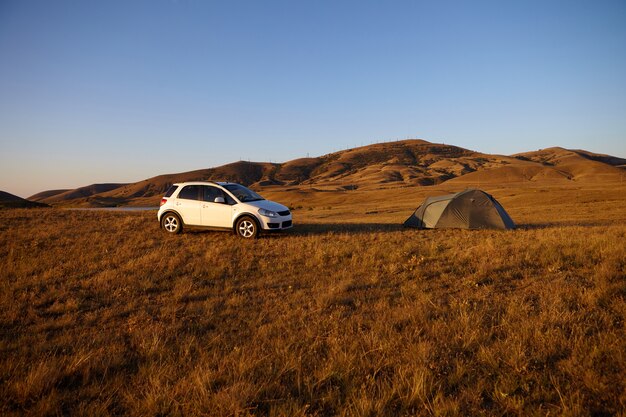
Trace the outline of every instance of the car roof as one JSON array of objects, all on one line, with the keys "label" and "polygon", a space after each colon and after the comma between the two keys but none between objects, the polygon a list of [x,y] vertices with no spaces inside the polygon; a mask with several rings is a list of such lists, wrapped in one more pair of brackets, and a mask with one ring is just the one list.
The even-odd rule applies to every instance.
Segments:
[{"label": "car roof", "polygon": [[210,184],[222,186],[230,184],[237,184],[237,183],[217,181],[191,181],[187,182],[183,182],[171,184],[174,185],[178,186],[191,185],[208,185]]}]

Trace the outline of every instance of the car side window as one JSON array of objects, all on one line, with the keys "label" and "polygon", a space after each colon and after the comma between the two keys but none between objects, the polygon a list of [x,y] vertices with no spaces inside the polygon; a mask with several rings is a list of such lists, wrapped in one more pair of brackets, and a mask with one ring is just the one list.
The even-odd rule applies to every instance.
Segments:
[{"label": "car side window", "polygon": [[222,191],[214,187],[210,186],[203,186],[203,201],[210,202],[214,202],[216,197],[223,197],[223,195]]},{"label": "car side window", "polygon": [[222,190],[216,187],[210,186],[203,186],[203,201],[210,202],[215,202],[215,198],[220,197],[224,198],[226,204],[231,205],[236,204],[236,201],[229,195]]},{"label": "car side window", "polygon": [[179,193],[177,197],[181,199],[198,200],[199,186],[197,185],[189,185],[185,186]]}]

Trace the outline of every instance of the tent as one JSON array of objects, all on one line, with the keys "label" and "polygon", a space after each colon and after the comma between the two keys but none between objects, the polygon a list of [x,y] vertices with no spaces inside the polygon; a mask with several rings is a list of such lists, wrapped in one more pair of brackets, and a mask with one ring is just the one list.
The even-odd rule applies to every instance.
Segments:
[{"label": "tent", "polygon": [[455,228],[478,229],[511,229],[515,228],[514,222],[495,198],[481,190],[469,189],[458,193],[434,197],[428,197],[404,223],[404,227],[427,228]]}]

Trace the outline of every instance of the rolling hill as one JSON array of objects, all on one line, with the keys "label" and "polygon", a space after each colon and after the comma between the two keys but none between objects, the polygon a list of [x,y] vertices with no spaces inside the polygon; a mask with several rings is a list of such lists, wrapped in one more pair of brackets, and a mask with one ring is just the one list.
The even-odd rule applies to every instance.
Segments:
[{"label": "rolling hill", "polygon": [[35,202],[43,200],[65,192],[72,191],[69,189],[58,189],[56,190],[49,190],[40,192],[33,195],[27,198],[27,200],[31,201],[35,201]]},{"label": "rolling hill", "polygon": [[597,154],[582,150],[570,150],[558,147],[554,147],[533,152],[529,152],[516,155],[519,158],[539,163],[543,166],[552,167],[560,172],[566,173],[574,180],[592,179],[596,181],[604,179],[611,180],[618,173],[617,168],[626,166],[626,159],[611,156],[607,155]]},{"label": "rolling hill", "polygon": [[57,205],[74,204],[96,206],[112,206],[132,203],[156,204],[159,198],[172,183],[196,180],[217,180],[237,182],[256,188],[276,186],[313,188],[321,190],[369,190],[394,187],[425,186],[447,183],[468,186],[495,183],[597,181],[622,181],[625,174],[626,160],[613,156],[597,154],[586,151],[551,148],[509,156],[486,154],[446,144],[437,144],[415,139],[394,142],[380,143],[341,151],[317,157],[296,159],[283,163],[254,162],[240,161],[217,167],[186,172],[161,175],[130,184],[96,184],[74,190],[61,190],[44,192],[32,196],[34,200]]},{"label": "rolling hill", "polygon": [[103,184],[93,184],[75,189],[71,190],[53,190],[41,192],[29,197],[29,200],[50,204],[60,203],[65,201],[82,200],[86,199],[92,196],[97,195],[111,191],[128,184],[108,183]]},{"label": "rolling hill", "polygon": [[27,200],[4,191],[0,191],[0,208],[20,208],[43,207],[50,207],[46,204],[45,204]]}]

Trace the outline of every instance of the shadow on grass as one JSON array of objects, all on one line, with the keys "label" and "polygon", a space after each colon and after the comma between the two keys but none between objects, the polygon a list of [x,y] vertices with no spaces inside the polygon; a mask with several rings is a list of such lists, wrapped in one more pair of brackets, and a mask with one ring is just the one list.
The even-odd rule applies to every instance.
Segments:
[{"label": "shadow on grass", "polygon": [[545,229],[563,226],[562,224],[550,223],[539,223],[535,224],[516,224],[515,230],[532,230]]},{"label": "shadow on grass", "polygon": [[[430,233],[434,233],[438,231],[449,231],[453,230],[476,231],[476,232],[488,230],[494,231],[496,229],[427,229],[405,228],[402,224],[390,223],[298,223],[291,229],[283,231],[269,232],[265,232],[261,234],[260,238],[282,238],[292,236],[296,237],[320,235],[333,233],[340,234],[390,233],[400,231],[414,231]],[[515,229],[501,232],[514,232],[517,230],[532,230],[556,228],[571,227],[586,227],[601,226],[605,224],[593,223],[545,223],[541,224],[518,224]],[[199,229],[192,228],[185,229],[184,233],[196,234],[204,234],[209,233],[217,235],[230,234],[234,238],[238,238],[231,232],[215,231],[204,229]]]},{"label": "shadow on grass", "polygon": [[546,229],[557,228],[586,227],[602,227],[614,225],[620,223],[606,220],[601,220],[599,221],[588,221],[584,222],[576,221],[549,222],[545,223],[519,224],[515,225],[517,230],[533,230]]},{"label": "shadow on grass", "polygon": [[401,224],[389,223],[305,223],[295,225],[293,229],[289,230],[283,233],[294,236],[312,235],[334,233],[342,233],[355,234],[362,233],[385,232],[393,232],[403,230],[405,230]]},{"label": "shadow on grass", "polygon": [[[291,229],[280,231],[266,231],[260,234],[260,238],[278,238],[292,236],[304,236],[319,235],[333,233],[360,234],[370,233],[393,232],[403,230],[411,230],[404,228],[401,224],[385,223],[298,223]],[[230,234],[234,238],[239,238],[231,231],[219,231],[201,228],[184,228],[183,234],[214,235],[218,236]]]}]

